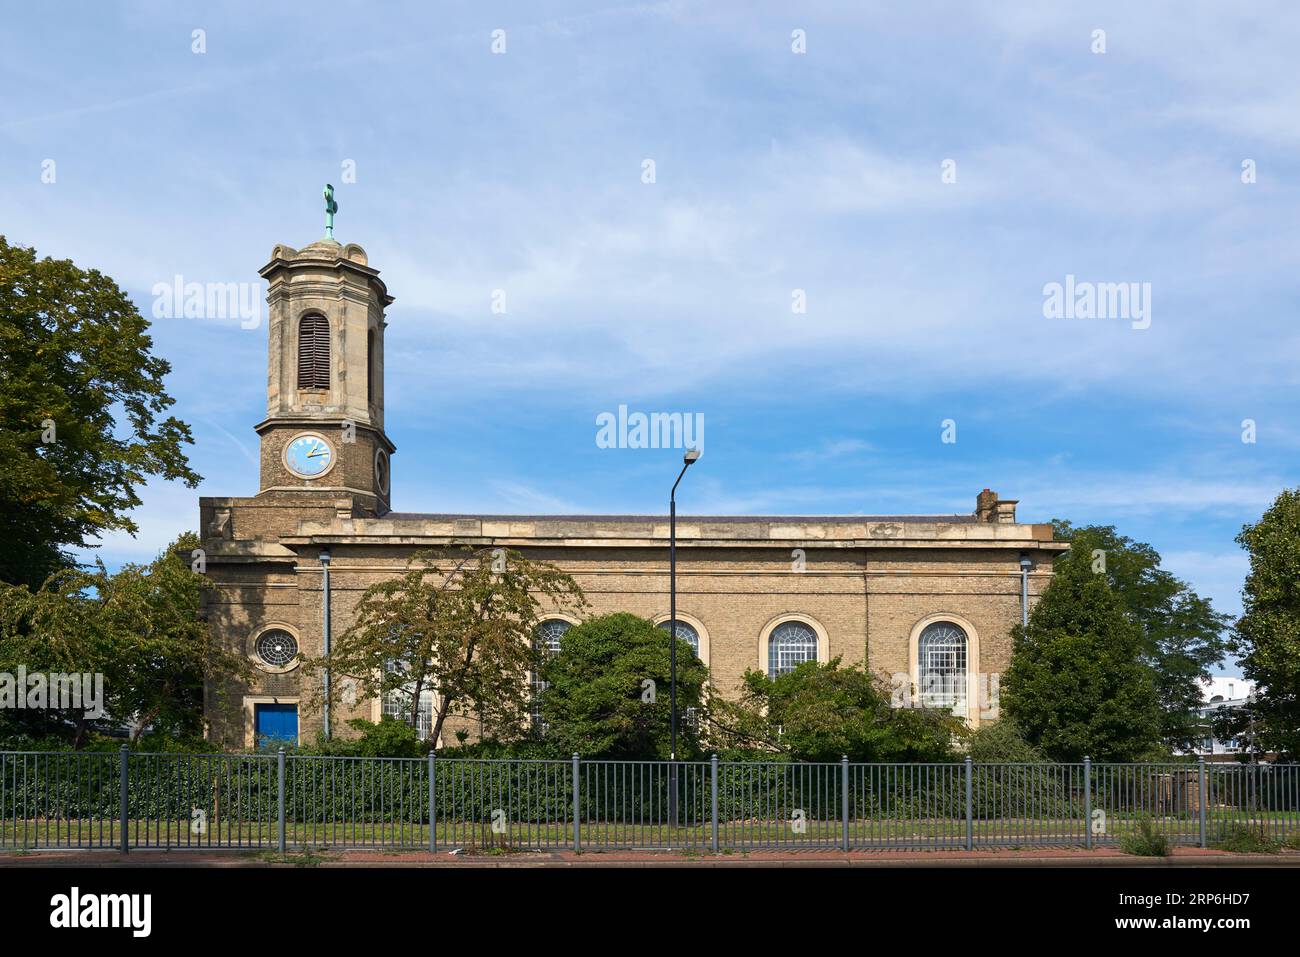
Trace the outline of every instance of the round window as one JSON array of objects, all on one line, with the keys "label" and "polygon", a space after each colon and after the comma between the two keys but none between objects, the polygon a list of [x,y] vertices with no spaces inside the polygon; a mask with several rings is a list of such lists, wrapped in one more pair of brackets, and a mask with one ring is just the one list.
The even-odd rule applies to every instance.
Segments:
[{"label": "round window", "polygon": [[272,668],[283,668],[289,665],[295,658],[298,652],[298,644],[292,635],[281,629],[272,629],[261,634],[258,638],[256,644],[256,652],[261,661]]}]

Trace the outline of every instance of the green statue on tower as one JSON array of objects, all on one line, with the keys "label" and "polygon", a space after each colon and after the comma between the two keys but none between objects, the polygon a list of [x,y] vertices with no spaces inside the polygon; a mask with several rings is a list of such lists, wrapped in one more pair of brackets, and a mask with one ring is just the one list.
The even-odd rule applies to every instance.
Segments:
[{"label": "green statue on tower", "polygon": [[323,195],[325,200],[326,222],[326,238],[332,241],[334,240],[333,232],[334,220],[334,216],[338,209],[338,205],[334,197],[334,189],[331,184],[327,184],[323,191]]}]

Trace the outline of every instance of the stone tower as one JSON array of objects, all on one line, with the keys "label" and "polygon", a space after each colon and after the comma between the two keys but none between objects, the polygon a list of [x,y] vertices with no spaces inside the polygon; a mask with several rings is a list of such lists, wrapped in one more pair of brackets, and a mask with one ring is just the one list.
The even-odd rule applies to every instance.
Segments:
[{"label": "stone tower", "polygon": [[260,496],[311,491],[333,499],[351,497],[357,516],[385,514],[390,508],[390,456],[396,449],[384,431],[384,350],[385,308],[394,301],[361,246],[324,239],[299,250],[278,244],[260,273],[268,282],[269,319],[267,417],[255,427],[261,439]]}]

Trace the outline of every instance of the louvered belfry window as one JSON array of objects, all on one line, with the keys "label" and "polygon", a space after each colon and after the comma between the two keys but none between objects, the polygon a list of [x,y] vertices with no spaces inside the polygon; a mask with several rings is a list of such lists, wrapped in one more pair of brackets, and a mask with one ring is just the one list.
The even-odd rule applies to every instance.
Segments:
[{"label": "louvered belfry window", "polygon": [[306,315],[300,321],[298,339],[298,389],[328,389],[330,384],[330,340],[328,319],[319,315]]}]

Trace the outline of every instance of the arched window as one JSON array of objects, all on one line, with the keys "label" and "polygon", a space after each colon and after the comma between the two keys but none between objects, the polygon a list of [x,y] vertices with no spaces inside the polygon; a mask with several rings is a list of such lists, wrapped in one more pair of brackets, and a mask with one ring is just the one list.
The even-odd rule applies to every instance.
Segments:
[{"label": "arched window", "polygon": [[[561,638],[572,626],[570,622],[560,619],[548,619],[541,622],[535,627],[533,635],[534,647],[546,656],[554,655],[559,652]],[[533,723],[539,727],[543,726],[540,710],[540,694],[547,686],[538,672],[532,672],[530,679],[532,698],[531,712]]]},{"label": "arched window", "polygon": [[769,637],[768,650],[768,676],[774,678],[794,670],[798,665],[808,661],[818,661],[817,635],[811,627],[799,621],[787,621],[776,626]]},{"label": "arched window", "polygon": [[940,621],[926,626],[918,640],[918,680],[920,700],[923,707],[950,708],[958,715],[964,715],[966,710],[967,684],[967,635],[962,628],[952,622]]},{"label": "arched window", "polygon": [[298,334],[298,389],[326,389],[330,388],[330,334],[328,321],[323,315],[311,314],[300,318]]},{"label": "arched window", "polygon": [[[698,659],[700,652],[700,640],[699,635],[695,628],[686,622],[678,620],[674,631],[677,638],[688,643]],[[667,620],[656,626],[665,631],[669,630],[669,624]]]},{"label": "arched window", "polygon": [[[408,684],[388,689],[383,695],[381,702],[381,715],[409,724],[414,693],[414,681]],[[434,699],[432,689],[426,687],[421,689],[419,704],[416,714],[415,729],[420,740],[427,740],[432,731],[434,714]],[[390,660],[385,663],[385,671],[391,674],[408,670],[406,663]]]},{"label": "arched window", "polygon": [[571,628],[571,623],[561,619],[549,619],[539,623],[536,627],[534,633],[534,642],[536,647],[545,651],[550,654],[559,653],[561,636]]}]

